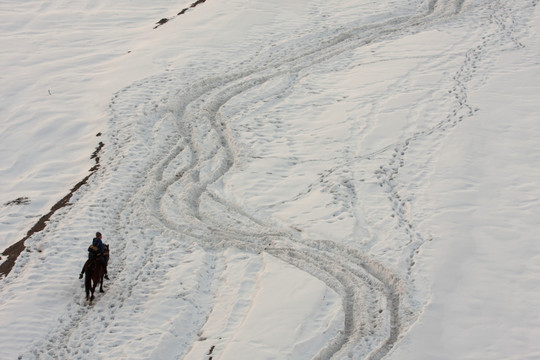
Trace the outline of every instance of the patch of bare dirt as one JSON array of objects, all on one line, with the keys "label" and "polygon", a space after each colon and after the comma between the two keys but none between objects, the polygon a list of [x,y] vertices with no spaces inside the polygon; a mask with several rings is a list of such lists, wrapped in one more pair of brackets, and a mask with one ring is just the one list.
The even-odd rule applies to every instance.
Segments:
[{"label": "patch of bare dirt", "polygon": [[18,198],[4,203],[4,206],[21,205],[25,205],[30,204],[30,199],[27,197],[20,197]]},{"label": "patch of bare dirt", "polygon": [[[14,244],[5,249],[2,253],[3,256],[7,256],[7,258],[0,266],[0,277],[2,278],[8,275],[12,269],[18,257],[22,252],[26,248],[24,244],[26,240],[32,236],[32,235],[45,229],[47,223],[56,211],[68,205],[71,198],[76,191],[82,186],[87,183],[88,179],[99,169],[100,163],[99,153],[104,146],[103,142],[100,142],[90,158],[95,160],[95,164],[89,171],[91,173],[75,185],[66,196],[65,196],[52,207],[48,213],[44,215],[34,224],[23,238]],[[29,201],[27,197],[22,197],[4,204],[7,205],[24,204],[25,201]],[[95,136],[101,136],[100,132]]]},{"label": "patch of bare dirt", "polygon": [[[199,5],[205,2],[207,0],[198,0],[194,2],[188,7],[183,9],[175,15],[177,16],[185,14],[189,9],[194,8]],[[156,22],[156,26],[152,29],[155,29],[166,23],[171,20],[174,19],[175,16],[168,18],[163,18]]]}]

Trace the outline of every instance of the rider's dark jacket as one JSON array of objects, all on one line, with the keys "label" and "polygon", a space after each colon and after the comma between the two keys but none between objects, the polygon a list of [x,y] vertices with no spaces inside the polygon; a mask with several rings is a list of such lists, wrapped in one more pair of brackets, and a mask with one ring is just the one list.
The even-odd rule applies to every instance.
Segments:
[{"label": "rider's dark jacket", "polygon": [[105,249],[102,240],[99,238],[97,237],[93,239],[92,244],[92,245],[97,246],[98,249],[101,254],[103,254]]}]

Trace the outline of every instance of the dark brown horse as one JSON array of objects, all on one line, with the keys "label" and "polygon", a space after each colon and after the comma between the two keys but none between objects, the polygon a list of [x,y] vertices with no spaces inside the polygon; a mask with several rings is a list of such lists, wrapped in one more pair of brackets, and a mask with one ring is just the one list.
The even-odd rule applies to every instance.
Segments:
[{"label": "dark brown horse", "polygon": [[109,246],[104,244],[105,248],[104,255],[104,260],[100,259],[100,255],[88,260],[85,272],[85,282],[86,300],[89,300],[89,304],[92,305],[92,301],[94,300],[94,293],[98,283],[100,284],[99,292],[103,293],[103,280],[105,272],[105,266],[108,262],[109,258]]}]

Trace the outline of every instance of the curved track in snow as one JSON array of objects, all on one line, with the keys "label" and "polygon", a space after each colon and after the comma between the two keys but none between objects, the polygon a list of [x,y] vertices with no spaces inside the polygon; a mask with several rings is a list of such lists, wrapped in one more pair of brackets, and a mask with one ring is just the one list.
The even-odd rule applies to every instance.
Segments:
[{"label": "curved track in snow", "polygon": [[[430,137],[436,139],[476,111],[467,96],[467,85],[486,49],[505,36],[511,36],[511,31],[486,33],[483,42],[468,51],[459,70],[454,76],[454,86],[449,92],[453,106],[446,117],[427,128],[373,152],[353,157],[339,166],[343,167],[382,154],[390,154],[376,173],[379,184],[387,195],[399,226],[408,238],[401,251],[409,270],[399,273],[360,250],[328,240],[305,239],[299,231],[262,214],[255,214],[223,196],[220,190],[222,179],[242,165],[242,150],[222,109],[232,99],[275,79],[285,78],[275,93],[286,93],[301,79],[303,72],[332,58],[371,44],[408,34],[460,15],[466,3],[462,0],[448,1],[430,0],[421,13],[345,28],[322,40],[307,42],[291,56],[277,52],[247,70],[185,83],[179,74],[168,73],[133,84],[116,95],[111,104],[111,126],[102,159],[103,164],[83,196],[95,197],[95,204],[82,215],[103,223],[115,241],[110,271],[114,276],[105,296],[99,297],[92,311],[83,306],[82,299],[72,305],[46,341],[37,343],[26,355],[37,357],[82,359],[91,352],[95,342],[105,342],[100,333],[124,332],[129,339],[129,330],[114,322],[115,317],[130,308],[137,308],[138,299],[150,299],[154,289],[165,284],[168,273],[182,257],[188,269],[190,261],[203,263],[194,267],[193,279],[206,279],[207,285],[219,281],[216,275],[224,264],[219,251],[229,248],[237,248],[252,253],[266,252],[320,279],[341,296],[345,320],[342,331],[321,349],[315,358],[322,359],[361,358],[378,359],[385,357],[417,314],[410,311],[405,288],[409,283],[415,255],[427,239],[409,217],[405,216],[407,203],[396,179],[412,143]],[[176,307],[182,310],[171,319],[172,333],[189,332],[175,357],[185,356],[191,342],[196,340],[212,305],[213,289],[183,283],[185,290],[176,295]],[[500,25],[501,3],[497,2],[481,6],[493,26]],[[189,261],[189,255],[197,245],[210,251]],[[351,203],[360,202],[351,186]],[[175,83],[183,83],[180,91],[172,91]],[[323,176],[328,176],[336,169],[329,169]],[[128,259],[125,254],[139,254]],[[105,201],[100,194],[109,194]],[[175,245],[169,239],[179,239]],[[131,179],[127,187],[125,178]]]}]

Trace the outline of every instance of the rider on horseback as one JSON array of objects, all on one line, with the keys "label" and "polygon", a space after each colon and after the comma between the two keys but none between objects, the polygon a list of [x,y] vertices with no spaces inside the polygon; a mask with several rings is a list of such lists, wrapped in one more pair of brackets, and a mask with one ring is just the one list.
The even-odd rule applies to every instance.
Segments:
[{"label": "rider on horseback", "polygon": [[109,280],[107,272],[107,264],[105,256],[105,246],[102,241],[102,234],[99,232],[97,232],[95,237],[92,242],[92,245],[88,248],[89,254],[89,258],[85,263],[80,274],[79,275],[79,279],[82,279],[84,273],[87,267],[90,262],[96,259],[102,263],[104,270],[105,275],[104,276],[105,279]]}]

